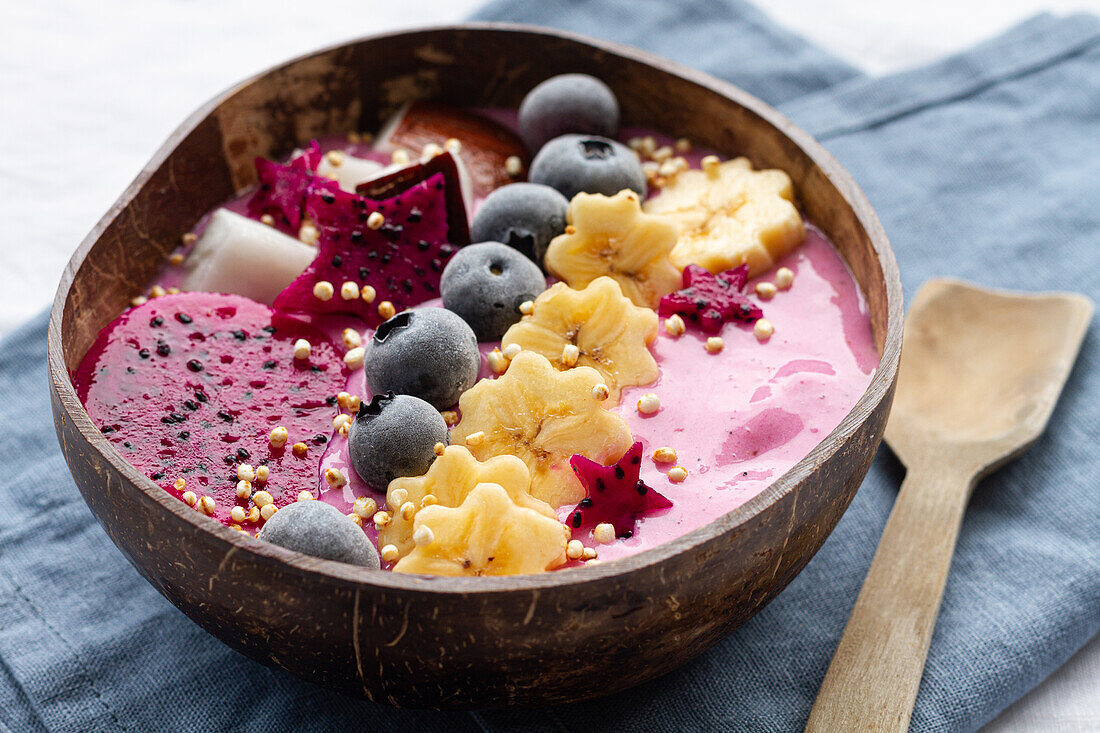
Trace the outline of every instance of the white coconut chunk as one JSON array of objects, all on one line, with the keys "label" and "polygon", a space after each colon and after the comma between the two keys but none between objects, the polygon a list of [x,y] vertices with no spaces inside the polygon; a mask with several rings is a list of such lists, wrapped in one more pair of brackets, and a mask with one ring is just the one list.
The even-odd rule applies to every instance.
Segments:
[{"label": "white coconut chunk", "polygon": [[269,305],[279,293],[301,274],[317,255],[317,249],[279,231],[275,228],[223,208],[216,210],[186,261],[187,274],[182,284],[182,290],[238,294]]},{"label": "white coconut chunk", "polygon": [[340,188],[345,192],[354,193],[356,185],[374,177],[383,169],[383,165],[376,161],[344,154],[340,165],[333,165],[327,156],[323,157],[317,169],[317,174],[322,177],[336,180]]}]

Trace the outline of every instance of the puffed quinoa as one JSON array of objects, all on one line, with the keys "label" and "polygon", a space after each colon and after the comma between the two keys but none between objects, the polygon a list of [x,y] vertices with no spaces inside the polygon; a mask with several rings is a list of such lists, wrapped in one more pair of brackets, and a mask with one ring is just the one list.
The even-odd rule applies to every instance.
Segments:
[{"label": "puffed quinoa", "polygon": [[681,466],[675,466],[668,470],[667,478],[674,483],[679,483],[685,480],[688,475],[686,469]]},{"label": "puffed quinoa", "polygon": [[756,294],[761,298],[765,300],[771,300],[777,293],[777,287],[775,284],[768,282],[760,282],[756,284],[755,289]]},{"label": "puffed quinoa", "polygon": [[654,393],[646,393],[638,400],[636,406],[639,413],[648,415],[656,413],[660,408],[660,398]]},{"label": "puffed quinoa", "polygon": [[686,330],[686,325],[681,316],[675,314],[665,319],[665,330],[670,336],[677,337],[681,336]]},{"label": "puffed quinoa", "polygon": [[569,559],[574,560],[580,559],[582,557],[584,548],[583,543],[579,540],[569,540],[567,545],[566,554]]},{"label": "puffed quinoa", "polygon": [[273,504],[267,504],[260,508],[260,514],[261,518],[265,521],[269,520],[277,511],[277,507]]},{"label": "puffed quinoa", "polygon": [[676,461],[677,457],[677,453],[673,448],[665,446],[656,449],[653,454],[653,461],[660,463],[671,463]]},{"label": "puffed quinoa", "polygon": [[382,561],[389,563],[394,562],[399,558],[400,554],[399,550],[394,544],[387,544],[381,548],[380,554]]},{"label": "puffed quinoa", "polygon": [[724,347],[724,340],[720,337],[709,337],[705,343],[705,349],[708,353],[715,354],[721,352]]},{"label": "puffed quinoa", "polygon": [[359,299],[360,293],[358,284],[352,281],[346,281],[341,285],[340,292],[341,298],[347,301]]},{"label": "puffed quinoa", "polygon": [[374,211],[368,217],[366,223],[368,227],[373,230],[378,230],[384,225],[385,221],[384,215],[377,211]]},{"label": "puffed quinoa", "polygon": [[269,442],[272,447],[276,448],[280,448],[285,445],[288,439],[288,430],[284,427],[280,426],[273,429],[269,435]]},{"label": "puffed quinoa", "polygon": [[324,301],[329,301],[333,296],[335,291],[332,283],[325,281],[319,281],[314,285],[313,292],[314,296],[319,300]]},{"label": "puffed quinoa", "polygon": [[342,339],[346,349],[350,349],[362,345],[362,335],[358,330],[351,328],[344,328],[342,335]]},{"label": "puffed quinoa", "polygon": [[363,301],[369,304],[374,302],[377,294],[375,288],[369,285],[364,285],[360,290],[360,296]]},{"label": "puffed quinoa", "polygon": [[773,324],[768,319],[760,318],[755,323],[753,329],[754,336],[761,342],[766,341],[771,338],[775,331]]},{"label": "puffed quinoa", "polygon": [[191,507],[195,506],[198,500],[196,494],[192,491],[185,491],[182,495],[182,500]]},{"label": "puffed quinoa", "polygon": [[780,290],[787,290],[792,286],[794,277],[793,271],[786,267],[781,267],[776,271],[775,278],[776,287]]},{"label": "puffed quinoa", "polygon": [[594,530],[593,536],[596,541],[601,544],[609,544],[615,540],[616,534],[614,526],[609,523],[598,523]]}]

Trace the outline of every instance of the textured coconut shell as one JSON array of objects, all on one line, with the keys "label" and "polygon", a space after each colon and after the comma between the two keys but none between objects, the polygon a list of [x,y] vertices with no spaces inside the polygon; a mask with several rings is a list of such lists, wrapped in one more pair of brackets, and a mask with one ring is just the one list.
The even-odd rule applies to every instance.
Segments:
[{"label": "textured coconut shell", "polygon": [[[756,613],[800,571],[839,520],[859,486],[881,439],[895,384],[901,344],[902,298],[895,258],[866,198],[839,164],[805,133],[758,100],[729,84],[646,53],[555,31],[504,24],[429,29],[368,38],[304,56],[250,79],[208,103],[179,127],[77,249],[61,280],[49,327],[49,364],[56,431],[76,483],[105,530],[143,576],[200,625],[243,654],[311,681],[380,702],[411,706],[499,706],[574,701],[615,692],[671,670],[694,657]],[[69,375],[96,336],[149,281],[161,260],[201,215],[255,180],[253,157],[283,155],[311,137],[357,129],[372,130],[409,99],[514,107],[535,83],[563,71],[595,74],[615,89],[626,123],[667,131],[728,155],[746,155],[759,167],[780,167],[791,174],[806,214],[836,243],[867,297],[881,362],[866,392],[838,427],[799,463],[754,499],[710,524],[648,552],[606,564],[533,576],[493,578],[431,578],[376,572],[301,555],[230,530],[187,507],[130,466],[97,431],[76,397]]]}]

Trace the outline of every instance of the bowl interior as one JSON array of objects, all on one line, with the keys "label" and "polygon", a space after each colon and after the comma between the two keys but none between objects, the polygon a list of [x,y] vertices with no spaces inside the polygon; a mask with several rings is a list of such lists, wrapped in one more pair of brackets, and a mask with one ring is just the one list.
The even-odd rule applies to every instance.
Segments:
[{"label": "bowl interior", "polygon": [[190,525],[244,551],[359,584],[461,593],[544,587],[578,581],[574,573],[497,579],[438,579],[427,585],[421,580],[374,574],[257,543],[199,517],[131,468],[97,432],[77,400],[68,377],[98,334],[152,278],[160,261],[203,213],[255,182],[254,157],[281,155],[313,137],[356,130],[373,130],[404,101],[424,99],[477,106],[515,107],[532,85],[556,73],[585,72],[601,77],[619,96],[625,125],[649,127],[687,138],[726,155],[745,155],[758,167],[778,167],[790,173],[803,211],[837,245],[868,300],[875,340],[883,359],[870,387],[843,423],[794,469],[755,499],[704,528],[653,550],[593,570],[584,580],[624,574],[701,544],[764,510],[833,453],[891,393],[900,347],[901,298],[896,266],[885,236],[866,199],[837,162],[810,137],[760,101],[733,86],[642,52],[544,29],[492,24],[392,34],[334,47],[292,61],[245,82],[208,103],[182,124],[79,247],[61,281],[51,321],[50,354],[55,388],[65,411],[92,446],[154,502]]}]

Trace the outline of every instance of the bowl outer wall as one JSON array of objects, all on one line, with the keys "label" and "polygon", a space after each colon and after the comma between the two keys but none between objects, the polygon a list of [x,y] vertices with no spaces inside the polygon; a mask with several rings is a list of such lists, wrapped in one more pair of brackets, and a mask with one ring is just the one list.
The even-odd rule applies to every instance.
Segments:
[{"label": "bowl outer wall", "polygon": [[[575,701],[624,689],[683,664],[749,618],[781,590],[815,553],[854,497],[881,440],[895,384],[901,344],[902,298],[896,263],[880,224],[863,194],[839,164],[804,132],[755,98],[725,82],[640,51],[559,31],[505,24],[478,24],[374,36],[309,54],[256,76],[209,102],[180,126],[77,249],[62,278],[50,320],[48,348],[53,410],[59,441],[81,493],[111,538],[143,576],[202,627],[250,657],[334,689],[397,705],[432,707],[497,706]],[[254,181],[253,156],[285,153],[304,138],[351,129],[372,129],[404,100],[416,97],[514,107],[528,87],[548,76],[569,71],[595,73],[611,85],[622,102],[625,123],[674,131],[724,153],[747,154],[755,164],[788,170],[808,214],[837,244],[867,296],[881,361],[868,389],[839,426],[791,470],[747,504],[678,539],[614,563],[538,575],[498,578],[434,578],[375,572],[301,555],[231,530],[190,509],[135,470],[97,430],[77,398],[69,377],[98,331],[118,314],[153,275],[157,264],[204,212]]]}]

